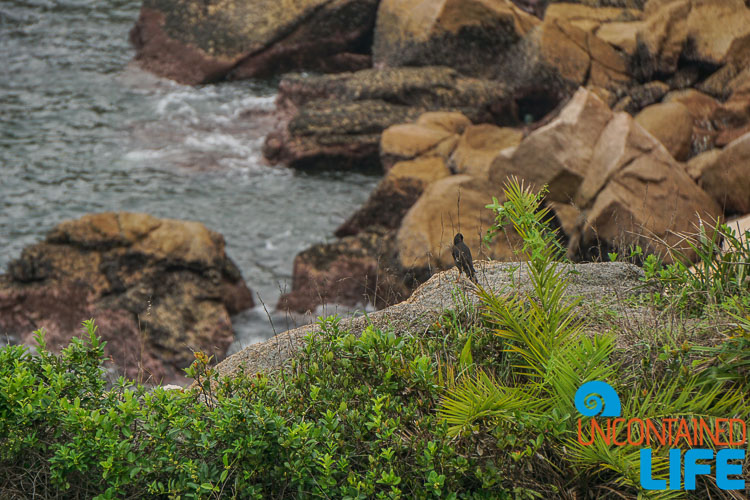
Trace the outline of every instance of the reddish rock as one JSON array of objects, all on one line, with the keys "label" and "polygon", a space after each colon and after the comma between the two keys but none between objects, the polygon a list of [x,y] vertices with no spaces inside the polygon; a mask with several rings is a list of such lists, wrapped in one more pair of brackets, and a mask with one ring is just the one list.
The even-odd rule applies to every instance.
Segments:
[{"label": "reddish rock", "polygon": [[292,70],[341,71],[360,69],[370,66],[369,43],[374,26],[377,0],[340,0],[333,2],[318,0],[302,0],[291,3],[281,3],[265,0],[242,2],[235,0],[208,3],[196,0],[144,0],[139,18],[129,36],[136,49],[136,61],[145,69],[182,83],[197,84],[229,79],[264,77]]},{"label": "reddish rock", "polygon": [[132,378],[139,376],[150,377],[150,383],[183,380],[181,370],[193,360],[191,349],[202,350],[221,358],[234,337],[229,315],[253,306],[253,299],[237,268],[225,254],[223,237],[198,223],[155,218],[145,214],[123,213],[101,213],[63,222],[51,231],[45,241],[26,248],[20,257],[8,265],[8,274],[0,276],[0,329],[27,343],[32,343],[32,331],[45,327],[49,347],[57,351],[79,333],[82,320],[94,318],[99,326],[99,333],[108,343],[105,351],[111,356],[116,370]]},{"label": "reddish rock", "polygon": [[409,280],[394,263],[392,256],[392,247],[391,238],[383,231],[368,231],[339,239],[332,243],[317,244],[297,255],[294,262],[292,291],[282,296],[277,305],[277,309],[301,312],[314,312],[318,306],[326,304],[338,304],[353,307],[371,305],[381,308],[398,302],[407,297],[413,289]]}]

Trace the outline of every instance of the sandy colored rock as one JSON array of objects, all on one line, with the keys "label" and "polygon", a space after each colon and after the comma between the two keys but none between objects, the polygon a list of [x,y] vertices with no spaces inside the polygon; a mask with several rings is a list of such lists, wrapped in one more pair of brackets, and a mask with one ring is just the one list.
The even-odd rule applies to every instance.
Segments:
[{"label": "sandy colored rock", "polygon": [[490,78],[495,77],[496,67],[504,50],[522,38],[539,20],[518,8],[509,0],[382,0],[379,6],[373,46],[373,63],[392,67],[416,65],[443,65],[455,68],[468,75]]},{"label": "sandy colored rock", "polygon": [[694,122],[693,117],[687,107],[678,102],[670,102],[651,105],[642,110],[635,118],[636,122],[644,128],[661,142],[677,161],[686,161],[690,153]]},{"label": "sandy colored rock", "polygon": [[744,0],[706,0],[698,2],[694,2],[687,20],[687,35],[689,42],[685,55],[687,59],[707,64],[721,65],[728,62],[730,58],[746,53],[750,47],[750,11],[745,4]]},{"label": "sandy colored rock", "polygon": [[442,178],[449,176],[450,172],[441,157],[435,156],[428,156],[398,163],[391,168],[363,205],[336,230],[335,235],[341,237],[357,234],[361,231],[377,226],[383,228],[393,230],[397,229],[406,213],[421,195],[428,184]]},{"label": "sandy colored rock", "polygon": [[523,137],[523,133],[516,129],[485,124],[471,126],[466,128],[450,158],[450,163],[454,172],[468,174],[479,179],[488,179],[490,165],[499,152],[507,148],[517,146]]},{"label": "sandy colored rock", "polygon": [[436,128],[424,126],[416,124],[398,124],[390,127],[383,131],[380,143],[381,155],[387,155],[404,159],[411,159],[434,148],[441,142],[456,135],[447,131]]},{"label": "sandy colored rock", "polygon": [[132,378],[144,375],[153,383],[163,380],[184,381],[181,370],[193,360],[191,349],[201,350],[221,358],[234,337],[230,315],[253,306],[252,295],[235,265],[225,254],[223,237],[196,222],[159,219],[146,214],[120,212],[92,214],[61,223],[50,232],[45,241],[25,248],[21,256],[9,264],[7,275],[0,276],[0,331],[7,332],[30,344],[33,330],[44,327],[48,333],[48,344],[55,351],[68,344],[71,337],[79,333],[81,320],[96,318],[100,334],[108,343],[105,351],[113,357],[116,370]]},{"label": "sandy colored rock", "polygon": [[291,2],[225,0],[208,4],[197,0],[145,0],[130,38],[136,49],[136,60],[142,67],[159,75],[189,84],[207,83],[225,79],[237,79],[269,76],[292,70],[340,71],[364,68],[370,66],[370,58],[363,46],[372,35],[377,5],[375,0],[302,0]]},{"label": "sandy colored rock", "polygon": [[748,133],[728,145],[722,150],[716,150],[705,153],[691,161],[688,168],[692,176],[697,179],[698,183],[727,213],[738,214],[750,213],[750,133]]},{"label": "sandy colored rock", "polygon": [[[460,113],[464,113],[466,121],[491,122],[507,115],[508,101],[504,85],[498,82],[464,77],[453,70],[443,67],[421,67],[360,71],[356,73],[333,75],[287,75],[280,84],[277,104],[282,118],[277,129],[267,136],[263,150],[264,156],[272,162],[279,162],[297,168],[380,168],[379,145],[382,132],[390,126],[416,122],[420,116],[429,111],[447,111],[458,113],[432,117],[435,123],[422,132],[422,146],[407,151],[415,154],[421,147],[444,134],[438,122],[448,127],[461,123]],[[436,152],[447,156],[454,146],[448,137]],[[398,156],[387,161],[386,169],[394,163],[406,158]],[[408,142],[399,147],[409,147]],[[412,129],[423,125],[417,123]]]},{"label": "sandy colored rock", "polygon": [[598,139],[613,115],[607,106],[594,94],[580,88],[573,97],[554,120],[530,134],[510,155],[499,155],[490,166],[489,176],[490,184],[494,186],[502,186],[508,177],[515,176],[525,180],[536,190],[545,185],[550,186],[549,200],[568,203],[573,200],[584,177],[588,174],[590,161]]},{"label": "sandy colored rock", "polygon": [[667,74],[674,73],[677,68],[678,62],[686,43],[688,33],[687,24],[687,18],[691,9],[691,2],[687,0],[677,0],[670,2],[648,2],[644,11],[644,22],[636,37],[636,51],[631,63],[634,76],[644,81],[649,81],[656,73]]},{"label": "sandy colored rock", "polygon": [[511,243],[501,238],[496,239],[488,252],[485,247],[479,247],[481,238],[494,222],[494,213],[484,206],[491,202],[493,196],[502,198],[502,190],[493,188],[485,181],[478,180],[466,175],[454,175],[431,183],[414,206],[406,214],[396,236],[396,250],[401,267],[405,269],[443,269],[453,265],[451,250],[454,235],[458,232],[463,233],[465,242],[470,248],[475,259],[491,258],[499,260],[511,260],[514,256],[513,245],[518,244],[518,236],[511,238]]}]

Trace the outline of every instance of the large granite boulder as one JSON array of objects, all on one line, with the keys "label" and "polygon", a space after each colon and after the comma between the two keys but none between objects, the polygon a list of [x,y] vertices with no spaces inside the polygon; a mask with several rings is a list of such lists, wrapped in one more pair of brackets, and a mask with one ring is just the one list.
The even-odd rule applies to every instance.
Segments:
[{"label": "large granite boulder", "polygon": [[426,111],[459,111],[475,122],[492,122],[507,118],[508,103],[503,85],[497,82],[465,77],[451,69],[443,67],[424,67],[370,70],[334,75],[307,76],[303,75],[288,75],[280,84],[277,105],[282,118],[276,131],[269,134],[264,145],[264,154],[271,162],[280,162],[296,168],[327,168],[380,167],[378,156],[381,133],[389,126],[413,121]]},{"label": "large granite boulder", "polygon": [[489,78],[496,76],[496,66],[501,63],[503,52],[523,38],[530,29],[540,23],[539,19],[521,10],[509,0],[381,0],[379,7],[373,47],[373,59],[375,64],[393,67],[408,66],[445,65],[457,69],[467,75]]},{"label": "large granite boulder", "polygon": [[183,381],[181,370],[189,365],[193,358],[191,350],[200,350],[222,358],[234,336],[230,315],[253,306],[252,296],[237,268],[225,252],[223,237],[197,222],[160,219],[144,214],[122,212],[93,214],[61,223],[50,232],[44,241],[24,249],[21,256],[9,264],[7,274],[0,276],[0,332],[28,344],[33,343],[32,332],[40,327],[46,329],[48,346],[55,351],[67,345],[71,337],[79,334],[82,320],[94,318],[116,370],[132,378],[144,376],[152,383]]},{"label": "large granite boulder", "polygon": [[712,150],[695,157],[688,163],[688,171],[691,175],[705,191],[713,197],[727,214],[745,214],[750,213],[750,131],[748,133],[732,142],[722,150]]},{"label": "large granite boulder", "polygon": [[570,255],[585,259],[604,258],[609,250],[625,252],[639,244],[647,252],[660,254],[670,261],[669,247],[679,248],[689,254],[687,242],[697,237],[697,229],[701,221],[715,221],[723,214],[717,203],[690,178],[682,165],[675,160],[658,140],[644,129],[626,112],[613,113],[591,92],[581,88],[555,120],[531,134],[510,154],[500,154],[492,164],[489,175],[491,184],[496,184],[513,175],[527,181],[537,189],[544,185],[549,186],[548,200],[573,205],[581,212],[576,230],[570,236]]},{"label": "large granite boulder", "polygon": [[377,0],[300,0],[293,2],[221,0],[144,0],[138,20],[130,34],[131,40],[136,49],[136,61],[145,69],[165,77],[189,84],[207,83],[227,79],[262,77],[293,70],[337,71],[359,69],[370,66],[370,44],[376,16]]}]

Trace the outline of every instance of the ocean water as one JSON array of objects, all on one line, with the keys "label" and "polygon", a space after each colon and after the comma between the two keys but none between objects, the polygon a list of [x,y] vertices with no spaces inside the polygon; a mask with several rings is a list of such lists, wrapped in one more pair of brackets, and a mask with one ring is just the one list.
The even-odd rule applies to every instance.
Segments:
[{"label": "ocean water", "polygon": [[290,289],[293,257],[311,244],[331,239],[333,230],[363,202],[379,179],[371,175],[348,172],[303,173],[265,163],[260,152],[264,136],[274,126],[275,81],[255,81],[194,87],[183,86],[145,73],[131,63],[134,53],[127,36],[137,17],[141,2],[130,0],[29,0],[4,0],[0,5],[0,272],[27,246],[39,241],[59,222],[97,211],[138,211],[161,217],[196,220],[225,236],[228,254],[236,261],[260,306],[234,319],[237,341],[231,351],[298,324],[301,320],[272,312],[281,293]]}]

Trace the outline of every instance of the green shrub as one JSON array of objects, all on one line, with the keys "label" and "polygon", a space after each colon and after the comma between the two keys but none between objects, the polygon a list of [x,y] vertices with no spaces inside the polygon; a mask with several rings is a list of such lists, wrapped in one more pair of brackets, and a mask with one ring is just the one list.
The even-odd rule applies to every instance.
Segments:
[{"label": "green shrub", "polygon": [[501,498],[496,469],[480,457],[462,457],[451,444],[446,425],[439,422],[434,411],[441,391],[431,346],[445,345],[445,339],[430,335],[422,338],[369,328],[358,338],[339,329],[337,318],[321,319],[319,335],[309,337],[303,350],[289,369],[270,378],[259,374],[219,380],[201,352],[188,371],[202,382],[200,391],[147,390],[122,380],[105,390],[101,369],[103,351],[92,322],[86,322],[87,339],[74,339],[59,357],[48,353],[39,332],[39,356],[31,356],[25,347],[16,346],[0,349],[0,493],[0,497],[41,496],[45,498],[467,498]]}]

